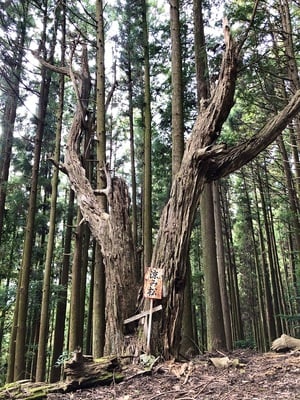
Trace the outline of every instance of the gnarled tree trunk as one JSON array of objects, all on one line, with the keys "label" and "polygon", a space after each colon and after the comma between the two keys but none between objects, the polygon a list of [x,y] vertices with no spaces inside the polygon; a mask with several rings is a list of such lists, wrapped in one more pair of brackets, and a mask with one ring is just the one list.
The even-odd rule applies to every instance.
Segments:
[{"label": "gnarled tree trunk", "polygon": [[[300,90],[296,93],[289,103],[277,116],[273,117],[265,127],[248,141],[229,149],[222,145],[213,145],[216,140],[233,104],[239,49],[232,41],[228,26],[224,28],[226,46],[217,87],[211,97],[202,107],[201,113],[197,119],[191,137],[187,143],[180,169],[173,181],[169,200],[162,213],[158,235],[152,258],[151,267],[164,268],[164,278],[166,289],[159,326],[159,332],[154,348],[162,352],[166,359],[178,355],[183,302],[183,295],[189,244],[192,225],[196,208],[205,183],[220,178],[239,168],[252,159],[275,139],[300,109]],[[110,185],[110,177],[107,173],[107,188],[97,194],[107,194],[110,212],[102,212],[97,197],[85,175],[76,151],[82,125],[86,119],[81,106],[77,110],[67,144],[65,163],[72,186],[76,192],[83,217],[89,224],[93,235],[101,246],[105,262],[106,270],[110,275],[107,281],[114,296],[106,308],[112,316],[117,312],[116,330],[110,340],[116,340],[110,351],[121,351],[122,335],[121,324],[125,315],[133,310],[135,292],[131,286],[134,281],[132,241],[128,227],[128,200],[122,196],[126,191],[123,180],[115,179]]]},{"label": "gnarled tree trunk", "polygon": [[[82,212],[83,219],[89,223],[91,231],[100,246],[104,258],[106,278],[106,337],[105,352],[119,354],[123,352],[123,321],[134,312],[137,295],[137,288],[135,284],[135,274],[134,253],[129,216],[129,197],[126,185],[122,179],[116,178],[111,179],[109,171],[103,166],[106,177],[107,188],[100,190],[94,190],[86,176],[77,151],[81,132],[86,120],[86,107],[82,99],[86,99],[90,82],[86,51],[84,47],[83,52],[81,73],[75,75],[70,71],[77,89],[78,105],[66,146],[65,167],[72,186],[77,195],[77,200]],[[108,211],[103,211],[99,198],[104,195],[108,198]]]},{"label": "gnarled tree trunk", "polygon": [[180,337],[180,328],[182,313],[184,285],[185,280],[190,236],[195,213],[204,185],[207,181],[207,174],[209,167],[209,158],[216,153],[216,149],[209,150],[209,146],[215,141],[226,118],[233,104],[233,98],[236,78],[237,58],[237,52],[230,35],[228,27],[225,28],[226,49],[221,70],[219,82],[210,100],[204,105],[197,119],[191,136],[187,144],[179,171],[173,180],[170,198],[161,216],[160,227],[152,261],[152,267],[164,268],[165,274],[165,285],[167,285],[167,294],[163,301],[164,305],[161,328],[162,332],[162,351],[165,357],[178,356]]},{"label": "gnarled tree trunk", "polygon": [[178,355],[183,303],[183,293],[188,253],[188,247],[195,211],[205,183],[218,179],[229,174],[242,166],[252,159],[275,139],[300,109],[300,91],[297,92],[290,102],[280,113],[270,120],[262,130],[248,141],[229,149],[222,145],[214,145],[215,141],[218,137],[223,124],[227,117],[233,104],[239,52],[239,48],[235,45],[231,37],[228,26],[224,30],[226,47],[221,68],[219,79],[215,90],[197,118],[193,131],[186,147],[180,169],[173,182],[169,200],[164,209],[161,217],[159,230],[153,254],[151,266],[164,269],[165,274],[164,279],[166,289],[159,329],[159,333],[156,338],[156,350],[161,351],[166,359]]}]

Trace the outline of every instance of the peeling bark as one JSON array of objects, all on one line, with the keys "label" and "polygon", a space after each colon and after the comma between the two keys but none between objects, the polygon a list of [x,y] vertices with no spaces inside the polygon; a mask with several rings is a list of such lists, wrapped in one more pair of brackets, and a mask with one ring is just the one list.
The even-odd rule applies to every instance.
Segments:
[{"label": "peeling bark", "polygon": [[[178,356],[182,315],[184,286],[191,229],[196,209],[205,183],[229,174],[248,162],[272,142],[292,119],[300,109],[300,91],[297,92],[288,105],[263,128],[260,132],[247,142],[227,150],[224,145],[214,145],[223,125],[234,103],[234,96],[240,47],[236,46],[231,37],[228,25],[223,28],[226,46],[218,82],[210,99],[204,104],[196,121],[190,138],[187,143],[180,169],[173,181],[169,200],[162,213],[158,235],[150,266],[164,269],[165,275],[166,294],[162,302],[163,306],[160,320],[156,322],[157,331],[153,336],[152,349],[162,353],[166,359]],[[110,352],[121,351],[123,337],[121,325],[127,314],[132,313],[136,290],[132,285],[134,281],[134,252],[129,230],[129,221],[127,189],[125,183],[117,178],[113,179],[111,186],[109,175],[107,175],[108,187],[98,195],[107,195],[109,206],[109,212],[102,211],[98,199],[85,175],[76,150],[80,138],[81,128],[86,118],[86,110],[80,99],[84,99],[85,72],[87,65],[83,65],[80,79],[82,86],[80,92],[79,103],[67,143],[66,160],[65,167],[74,190],[85,221],[89,223],[92,234],[101,246],[105,262],[107,275],[112,297],[108,302],[107,309],[111,316],[117,315],[115,325],[116,332],[110,331],[115,344],[106,348]]]},{"label": "peeling bark", "polygon": [[270,120],[267,123],[257,134],[253,135],[251,139],[228,149],[219,147],[217,153],[213,154],[215,149],[211,148],[211,156],[209,160],[210,165],[207,177],[208,181],[216,180],[230,174],[243,166],[253,159],[276,139],[297,114],[300,112],[300,90],[298,90],[290,100],[283,110],[281,111]]},{"label": "peeling bark", "polygon": [[[131,233],[131,227],[129,215],[129,196],[125,182],[119,178],[111,178],[110,174],[105,165],[103,168],[106,178],[107,187],[102,190],[94,190],[86,176],[77,151],[80,140],[81,131],[87,119],[87,111],[84,99],[88,99],[90,80],[86,54],[83,48],[82,67],[81,75],[77,74],[75,83],[78,93],[78,105],[67,141],[65,160],[65,166],[71,185],[77,196],[77,200],[83,216],[83,220],[89,223],[92,234],[100,245],[104,260],[106,277],[106,310],[107,330],[106,335],[109,339],[105,345],[106,353],[122,354],[124,340],[123,333],[123,321],[134,312],[137,294],[137,288],[135,284],[135,278],[134,251]],[[99,200],[102,195],[107,196],[109,212],[104,211]]]},{"label": "peeling bark", "polygon": [[164,269],[165,273],[164,279],[167,291],[166,295],[163,301],[163,309],[160,322],[152,346],[154,351],[162,352],[166,359],[178,356],[183,303],[183,295],[188,253],[188,248],[193,220],[200,196],[206,183],[226,175],[236,170],[245,164],[272,143],[300,109],[300,91],[296,93],[288,105],[263,128],[260,132],[247,142],[227,150],[225,145],[214,145],[224,123],[234,103],[235,82],[236,82],[240,48],[235,45],[231,37],[228,26],[225,26],[224,31],[226,47],[218,82],[215,90],[196,120],[191,136],[187,144],[180,169],[173,182],[169,199],[162,213],[156,245],[154,249],[151,266]]},{"label": "peeling bark", "polygon": [[162,213],[156,245],[153,252],[152,267],[163,268],[165,272],[164,280],[167,288],[166,296],[163,301],[163,307],[161,325],[158,329],[161,333],[156,337],[155,350],[163,352],[165,358],[168,359],[173,356],[178,357],[180,338],[180,328],[182,316],[183,300],[188,252],[191,230],[200,195],[207,180],[206,178],[209,168],[209,158],[216,152],[210,148],[218,136],[222,126],[227,117],[234,102],[234,95],[237,72],[238,56],[235,44],[231,38],[228,25],[224,29],[226,48],[223,59],[219,80],[215,90],[196,120],[194,128],[185,150],[180,169],[173,181],[169,200]]}]

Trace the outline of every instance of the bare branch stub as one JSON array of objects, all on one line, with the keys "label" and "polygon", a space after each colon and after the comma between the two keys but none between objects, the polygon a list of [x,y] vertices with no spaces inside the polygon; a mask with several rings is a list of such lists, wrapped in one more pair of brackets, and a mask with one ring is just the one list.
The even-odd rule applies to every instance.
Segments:
[{"label": "bare branch stub", "polygon": [[111,173],[109,169],[109,164],[107,163],[103,163],[102,167],[100,167],[100,171],[103,172],[103,179],[104,177],[106,183],[106,187],[102,189],[98,189],[94,190],[94,194],[97,195],[104,195],[106,196],[108,201],[110,201],[110,199],[112,192],[112,180]]}]

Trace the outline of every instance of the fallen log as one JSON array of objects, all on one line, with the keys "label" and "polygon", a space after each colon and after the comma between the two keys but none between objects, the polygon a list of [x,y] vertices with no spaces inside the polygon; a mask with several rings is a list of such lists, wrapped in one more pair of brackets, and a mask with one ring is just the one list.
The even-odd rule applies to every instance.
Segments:
[{"label": "fallen log", "polygon": [[0,400],[13,399],[25,399],[30,400],[34,399],[37,400],[46,398],[47,394],[52,393],[64,393],[66,388],[64,383],[49,384],[40,382],[33,382],[29,380],[23,380],[21,381],[13,382],[6,385],[0,388]]},{"label": "fallen log", "polygon": [[93,360],[92,357],[82,355],[81,351],[75,351],[73,358],[67,361],[64,368],[65,376],[65,380],[55,383],[48,384],[43,382],[34,382],[26,380],[10,383],[0,388],[0,400],[15,399],[39,400],[44,399],[51,393],[66,393],[89,387],[101,385],[108,385],[112,382],[120,382],[123,378],[121,371],[121,366],[118,357],[105,357]]},{"label": "fallen log", "polygon": [[300,350],[300,339],[295,338],[285,334],[282,334],[280,338],[275,339],[272,343],[271,350],[276,351],[281,351],[296,350]]},{"label": "fallen log", "polygon": [[81,351],[76,351],[72,359],[66,362],[64,370],[66,377],[66,382],[69,389],[75,390],[78,388],[84,388],[97,385],[109,385],[112,381],[119,382],[124,378],[120,373],[121,367],[119,359],[114,356],[109,356],[100,358],[94,360],[90,357],[82,355]]}]

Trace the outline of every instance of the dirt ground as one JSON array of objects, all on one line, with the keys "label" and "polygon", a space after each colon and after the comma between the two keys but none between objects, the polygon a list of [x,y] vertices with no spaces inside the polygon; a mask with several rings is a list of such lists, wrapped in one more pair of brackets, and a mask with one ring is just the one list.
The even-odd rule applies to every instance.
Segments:
[{"label": "dirt ground", "polygon": [[[173,400],[177,399],[186,400],[206,399],[231,400],[252,400],[285,399],[289,400],[300,399],[300,352],[280,353],[271,352],[263,354],[257,353],[251,350],[239,350],[227,355],[217,354],[200,356],[188,362],[178,363],[173,362],[159,363],[154,366],[151,374],[146,374],[135,366],[126,367],[125,379],[120,383],[108,386],[79,390],[73,393],[48,395],[47,400],[65,400],[69,399],[78,400],[88,399],[109,400]],[[215,366],[216,362],[221,362],[222,366]]]}]

